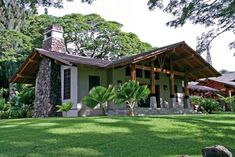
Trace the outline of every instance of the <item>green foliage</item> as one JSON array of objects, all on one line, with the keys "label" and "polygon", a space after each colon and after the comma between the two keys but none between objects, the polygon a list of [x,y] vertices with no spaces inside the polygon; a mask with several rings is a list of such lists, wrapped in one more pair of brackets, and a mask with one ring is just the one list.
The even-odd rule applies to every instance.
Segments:
[{"label": "green foliage", "polygon": [[19,65],[25,58],[31,50],[32,49],[31,38],[17,31],[4,29],[0,29],[0,77],[0,86],[7,87],[8,81],[10,77],[14,74],[16,70]]},{"label": "green foliage", "polygon": [[11,101],[10,100],[11,108],[11,118],[19,118],[32,117],[33,106],[34,96],[35,98],[34,88],[28,85],[25,85],[15,84],[14,88],[15,92],[15,97],[14,95]]},{"label": "green foliage", "polygon": [[215,101],[217,100],[207,98],[203,98],[199,96],[190,96],[190,102],[196,105],[198,105],[201,107],[199,108],[209,113],[213,113],[211,112],[215,111],[219,109],[219,102]]},{"label": "green foliage", "polygon": [[67,112],[72,108],[73,104],[70,102],[66,102],[68,103],[64,103],[61,105],[56,105],[57,109],[58,108],[57,112]]},{"label": "green foliage", "polygon": [[149,44],[141,41],[138,36],[132,33],[126,33],[121,31],[122,24],[112,21],[107,21],[100,16],[96,14],[83,15],[79,14],[71,14],[60,17],[56,17],[45,15],[41,15],[39,16],[35,15],[29,18],[28,22],[28,26],[26,30],[25,28],[24,34],[29,35],[33,40],[33,44],[37,46],[37,47],[41,47],[43,36],[44,27],[45,28],[53,23],[57,23],[64,27],[64,35],[67,51],[72,54],[91,57],[92,58],[100,58],[110,60],[117,59],[122,56],[126,56],[150,50],[153,47]]},{"label": "green foliage", "polygon": [[10,111],[10,107],[11,107],[9,103],[6,103],[5,99],[1,97],[0,98],[0,119],[4,119],[9,118]]},{"label": "green foliage", "polygon": [[212,99],[206,98],[202,99],[201,102],[200,106],[202,106],[205,111],[210,114],[213,112],[211,111],[215,111],[219,109],[219,103],[216,101]]},{"label": "green foliage", "polygon": [[235,96],[230,96],[226,97],[218,94],[219,97],[221,101],[223,101],[230,106],[233,111],[235,108]]},{"label": "green foliage", "polygon": [[203,98],[199,96],[190,96],[190,102],[191,102],[196,105],[200,105]]},{"label": "green foliage", "polygon": [[90,90],[89,95],[84,97],[82,100],[82,104],[83,104],[91,108],[93,108],[97,106],[99,104],[103,111],[104,116],[105,114],[106,116],[106,109],[108,106],[107,102],[112,101],[114,99],[115,95],[115,88],[112,86],[110,84],[108,88],[107,88],[100,86],[95,87]]},{"label": "green foliage", "polygon": [[56,105],[57,109],[57,112],[65,112],[67,117],[67,112],[72,108],[73,104],[72,102],[65,102],[67,103],[63,103],[62,105]]},{"label": "green foliage", "polygon": [[0,88],[0,98],[1,98],[5,97],[3,96],[6,95],[8,90],[4,88]]},{"label": "green foliage", "polygon": [[121,85],[117,90],[115,99],[115,103],[116,105],[120,105],[126,103],[130,107],[129,114],[132,116],[134,116],[134,112],[133,111],[134,107],[137,102],[137,101],[144,100],[146,99],[150,92],[149,88],[146,86],[141,86],[140,87],[139,82],[135,81],[130,81]]},{"label": "green foliage", "polygon": [[28,18],[26,22],[26,27],[22,31],[25,35],[29,36],[32,40],[33,47],[42,47],[43,39],[43,35],[45,28],[46,28],[51,25],[55,22],[56,23],[57,18],[49,15],[33,15],[29,17]]},{"label": "green foliage", "polygon": [[17,0],[0,0],[0,30],[1,28],[1,27],[10,30],[14,30],[19,31],[23,28],[25,23],[24,23],[27,18],[27,17],[33,13],[32,11],[28,6],[22,5],[21,1]]}]

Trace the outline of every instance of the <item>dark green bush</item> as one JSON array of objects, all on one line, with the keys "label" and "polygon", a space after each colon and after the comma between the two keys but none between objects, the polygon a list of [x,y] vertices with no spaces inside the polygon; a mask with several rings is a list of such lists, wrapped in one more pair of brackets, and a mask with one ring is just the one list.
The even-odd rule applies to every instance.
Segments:
[{"label": "dark green bush", "polygon": [[207,98],[203,98],[201,101],[201,102],[200,106],[203,107],[203,108],[206,112],[210,114],[214,111],[218,110],[219,108],[219,103],[216,101],[212,99]]},{"label": "dark green bush", "polygon": [[9,103],[6,103],[5,99],[0,97],[0,119],[5,119],[9,118],[10,112],[11,107]]},{"label": "dark green bush", "polygon": [[26,85],[16,85],[15,88],[16,95],[14,96],[10,102],[11,106],[11,118],[19,118],[32,117],[33,108],[34,94],[34,88]]},{"label": "dark green bush", "polygon": [[190,96],[190,102],[194,104],[195,105],[200,105],[203,98],[199,96]]}]

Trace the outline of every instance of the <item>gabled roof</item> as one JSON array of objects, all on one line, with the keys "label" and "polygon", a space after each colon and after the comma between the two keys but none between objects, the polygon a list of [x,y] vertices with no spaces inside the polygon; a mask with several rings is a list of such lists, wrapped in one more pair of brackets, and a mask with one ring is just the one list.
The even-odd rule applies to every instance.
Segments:
[{"label": "gabled roof", "polygon": [[91,58],[80,56],[67,54],[65,53],[60,53],[52,52],[42,49],[38,48],[34,49],[39,53],[52,59],[58,60],[59,61],[64,64],[69,65],[77,65],[79,64],[92,66],[99,67],[105,67],[112,62],[110,61],[104,60]]},{"label": "gabled roof", "polygon": [[225,90],[225,87],[234,88],[235,90],[235,72],[231,72],[223,74],[221,76],[217,77],[212,77],[205,79],[203,79],[197,80],[201,83],[199,84],[203,84],[217,89],[224,90]]},{"label": "gabled roof", "polygon": [[219,90],[209,87],[195,84],[190,84],[189,83],[188,88],[194,91],[198,91],[209,92],[219,92]]},{"label": "gabled roof", "polygon": [[137,54],[129,57],[125,57],[121,59],[119,59],[110,63],[108,66],[111,67],[116,67],[121,65],[125,65],[130,63],[137,62],[141,60],[150,58],[156,55],[159,55],[165,52],[173,50],[173,49],[178,47],[186,43],[183,41],[181,42],[180,42],[169,45],[157,48],[147,52]]},{"label": "gabled roof", "polygon": [[225,73],[218,77],[213,77],[210,78],[208,79],[216,81],[221,82],[230,82],[235,84],[235,72],[227,72],[229,73]]},{"label": "gabled roof", "polygon": [[116,60],[117,61],[108,61],[99,59],[95,59],[86,57],[72,55],[64,53],[55,52],[51,52],[44,49],[39,48],[35,48],[25,61],[19,68],[15,75],[11,78],[10,82],[32,83],[34,79],[35,80],[39,65],[40,60],[43,56],[54,60],[59,63],[71,66],[74,65],[82,65],[89,66],[97,68],[116,68],[128,65],[129,64],[141,64],[146,61],[153,60],[157,66],[158,64],[158,57],[165,56],[166,63],[162,69],[166,69],[170,72],[170,66],[169,62],[172,62],[174,70],[175,71],[183,73],[191,80],[196,80],[201,78],[221,76],[219,72],[218,72],[198,54],[190,47],[184,42],[179,42],[177,43],[155,49],[147,52]]}]

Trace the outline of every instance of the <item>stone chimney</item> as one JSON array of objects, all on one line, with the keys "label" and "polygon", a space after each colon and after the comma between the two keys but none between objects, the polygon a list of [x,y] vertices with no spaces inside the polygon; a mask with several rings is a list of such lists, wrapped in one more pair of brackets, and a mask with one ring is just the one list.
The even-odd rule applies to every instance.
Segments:
[{"label": "stone chimney", "polygon": [[56,52],[65,53],[66,51],[65,44],[63,36],[63,28],[62,26],[53,24],[54,25],[49,26],[46,30],[45,28],[44,37],[43,44],[42,48],[49,51]]}]

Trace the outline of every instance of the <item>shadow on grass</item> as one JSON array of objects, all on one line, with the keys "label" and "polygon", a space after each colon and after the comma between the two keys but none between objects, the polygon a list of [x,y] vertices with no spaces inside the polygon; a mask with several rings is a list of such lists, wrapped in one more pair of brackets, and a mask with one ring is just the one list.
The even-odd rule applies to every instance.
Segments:
[{"label": "shadow on grass", "polygon": [[59,118],[37,119],[14,120],[6,121],[0,123],[0,134],[2,138],[0,140],[0,156],[58,156],[79,156],[90,157],[94,156],[115,157],[141,157],[145,156],[150,157],[175,157],[181,154],[187,154],[193,156],[200,156],[200,152],[203,147],[217,144],[221,144],[230,148],[233,154],[235,153],[235,140],[233,136],[235,133],[235,128],[233,116],[225,116],[221,117],[211,116],[158,116],[154,117],[109,117],[75,118]]}]

